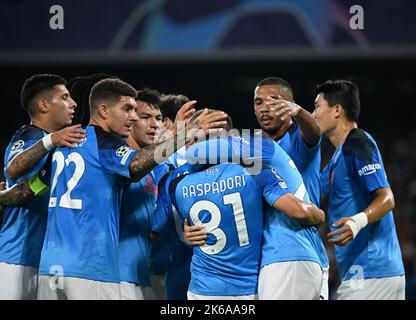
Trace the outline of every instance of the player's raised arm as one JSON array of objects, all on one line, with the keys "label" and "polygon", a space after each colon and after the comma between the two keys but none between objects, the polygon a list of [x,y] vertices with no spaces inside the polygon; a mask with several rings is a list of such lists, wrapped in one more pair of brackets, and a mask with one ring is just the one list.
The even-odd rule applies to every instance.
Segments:
[{"label": "player's raised arm", "polygon": [[10,161],[7,166],[7,171],[9,178],[15,180],[34,169],[44,157],[48,154],[50,150],[56,147],[66,146],[67,147],[74,147],[76,143],[80,143],[84,137],[85,139],[85,131],[80,124],[68,127],[67,127],[58,131],[45,136],[29,148],[21,152]]},{"label": "player's raised arm", "polygon": [[227,122],[223,120],[227,118],[227,114],[221,111],[219,111],[208,113],[208,110],[204,110],[201,114],[191,119],[184,130],[183,128],[173,136],[157,144],[148,146],[139,150],[130,163],[130,176],[133,181],[137,181],[139,180],[153,169],[157,164],[161,163],[179,149],[185,145],[190,145],[210,134],[218,133],[222,131],[222,128]]},{"label": "player's raised arm", "polygon": [[267,97],[266,104],[272,105],[275,115],[283,121],[290,117],[296,120],[300,130],[300,134],[302,138],[309,147],[315,146],[318,143],[321,136],[321,132],[319,127],[311,113],[294,102],[282,99],[275,99],[271,97]]}]

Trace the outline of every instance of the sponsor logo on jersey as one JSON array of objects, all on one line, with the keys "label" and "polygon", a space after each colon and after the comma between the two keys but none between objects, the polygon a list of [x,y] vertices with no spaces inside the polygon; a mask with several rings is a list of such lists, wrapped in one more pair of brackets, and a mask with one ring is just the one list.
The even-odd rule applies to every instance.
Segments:
[{"label": "sponsor logo on jersey", "polygon": [[358,172],[359,176],[368,175],[370,175],[376,172],[377,170],[381,169],[381,165],[377,163],[375,164],[370,164],[365,166],[358,170]]},{"label": "sponsor logo on jersey", "polygon": [[24,144],[25,144],[23,140],[19,140],[15,142],[12,147],[10,151],[13,151],[23,148]]}]

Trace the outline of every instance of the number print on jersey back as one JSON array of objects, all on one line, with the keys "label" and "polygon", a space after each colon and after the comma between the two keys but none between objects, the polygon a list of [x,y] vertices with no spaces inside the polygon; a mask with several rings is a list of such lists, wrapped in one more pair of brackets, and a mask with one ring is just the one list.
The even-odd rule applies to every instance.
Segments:
[{"label": "number print on jersey back", "polygon": [[[210,255],[217,254],[223,250],[227,242],[227,237],[223,230],[219,226],[221,219],[221,212],[217,205],[214,202],[206,200],[201,200],[192,205],[189,215],[194,225],[204,225],[206,231],[211,234],[216,238],[216,242],[211,245],[206,244],[200,248],[203,252]],[[224,205],[232,205],[235,225],[237,232],[240,247],[247,246],[249,243],[249,239],[244,211],[240,193],[231,193],[233,194],[224,195],[223,200]],[[211,218],[208,222],[204,223],[199,219],[199,213],[204,210],[209,211]]]},{"label": "number print on jersey back", "polygon": [[82,199],[71,199],[71,192],[75,189],[77,185],[84,173],[85,169],[85,164],[84,160],[80,154],[76,152],[70,153],[66,159],[65,158],[62,152],[58,151],[53,154],[52,162],[56,162],[56,168],[55,173],[52,180],[51,191],[51,195],[49,203],[49,207],[56,207],[57,203],[57,197],[52,196],[55,190],[58,180],[59,175],[61,174],[65,166],[69,166],[71,163],[75,163],[75,169],[73,175],[67,183],[67,191],[60,197],[59,206],[60,207],[72,209],[82,209]]}]

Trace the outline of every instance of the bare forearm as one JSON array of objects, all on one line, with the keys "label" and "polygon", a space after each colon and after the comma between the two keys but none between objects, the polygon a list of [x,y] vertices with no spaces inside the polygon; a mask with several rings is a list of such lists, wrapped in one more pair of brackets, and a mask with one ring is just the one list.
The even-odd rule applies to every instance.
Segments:
[{"label": "bare forearm", "polygon": [[33,197],[33,192],[31,191],[27,181],[17,184],[10,188],[2,191],[0,191],[0,205],[11,205],[13,206],[20,205],[29,199]]},{"label": "bare forearm", "polygon": [[157,164],[155,161],[155,152],[156,146],[152,145],[144,148],[140,149],[130,162],[130,178],[134,181],[138,181],[152,170]]},{"label": "bare forearm", "polygon": [[10,162],[7,167],[7,172],[9,177],[14,180],[20,178],[20,177],[34,169],[49,151],[43,145],[42,141],[39,141],[26,150],[15,156]]},{"label": "bare forearm", "polygon": [[311,147],[316,145],[320,138],[321,133],[320,129],[318,125],[309,112],[303,108],[301,108],[297,115],[294,117],[299,126],[302,139],[306,142],[307,145]]},{"label": "bare forearm", "polygon": [[319,224],[324,222],[325,215],[323,211],[319,209],[316,205],[304,201],[295,197],[292,193],[287,193],[278,199],[272,206],[284,213],[289,217],[295,220],[304,225],[314,225]]},{"label": "bare forearm", "polygon": [[133,158],[130,163],[130,176],[133,181],[138,181],[150,172],[155,167],[163,162],[185,144],[185,135],[182,131],[177,134],[167,139],[160,143],[152,145],[147,146],[139,150]]},{"label": "bare forearm", "polygon": [[367,215],[368,223],[376,222],[382,219],[387,213],[393,209],[395,205],[394,198],[393,194],[390,188],[383,188],[376,191],[373,199],[370,204],[363,212]]},{"label": "bare forearm", "polygon": [[302,219],[299,219],[302,224],[307,225],[316,225],[321,224],[324,222],[325,216],[324,212],[315,205],[310,203],[304,202],[302,204],[302,208],[305,213],[304,216],[306,216]]}]

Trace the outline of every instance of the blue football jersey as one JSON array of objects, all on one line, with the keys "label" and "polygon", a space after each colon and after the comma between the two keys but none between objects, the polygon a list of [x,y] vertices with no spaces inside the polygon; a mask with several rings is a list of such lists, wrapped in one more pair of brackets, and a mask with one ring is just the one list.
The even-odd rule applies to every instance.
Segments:
[{"label": "blue football jersey", "polygon": [[315,146],[309,147],[301,137],[300,129],[295,121],[287,132],[279,139],[276,141],[280,146],[290,157],[296,165],[303,178],[306,189],[309,195],[310,201],[319,207],[320,203],[320,195],[321,191],[320,182],[320,168],[321,156],[320,152],[321,138]]},{"label": "blue football jersey", "polygon": [[[338,147],[329,163],[324,169],[321,176],[322,192],[328,196],[328,219],[331,232],[337,229],[333,227],[333,223],[344,217],[349,217],[366,209],[372,200],[372,192],[380,188],[389,187],[382,159],[376,143],[368,133],[360,129],[353,129],[346,138],[345,142]],[[379,221],[368,225],[360,231],[355,239],[349,244],[343,247],[335,246],[336,258],[342,280],[360,277],[365,279],[404,275],[404,271],[401,253],[392,212],[390,211]]]},{"label": "blue football jersey", "polygon": [[[161,241],[169,251],[169,264],[166,269],[166,275],[165,279],[166,289],[166,298],[169,300],[187,300],[187,293],[191,276],[190,272],[190,268],[193,251],[191,247],[184,243],[183,228],[184,227],[182,219],[173,205],[169,197],[159,193],[155,211],[152,221],[152,230],[158,234],[157,240]],[[166,174],[159,182],[159,190],[163,190],[169,185],[172,180],[184,174],[188,174],[187,166],[177,170],[173,173]]]},{"label": "blue football jersey", "polygon": [[[305,201],[310,201],[309,196],[300,174],[294,162],[276,142],[260,135],[255,135],[244,138],[228,137],[228,139],[220,139],[210,140],[195,144],[188,149],[187,156],[191,164],[197,161],[214,163],[225,158],[239,160],[244,163],[244,158],[263,162],[272,167],[286,183],[289,191],[299,198]],[[315,262],[325,267],[325,258],[322,251],[323,244],[315,226],[304,226],[280,211],[274,208],[266,206],[266,209],[262,256],[262,266],[273,263],[289,261],[304,260]],[[247,166],[250,163],[246,161]]]},{"label": "blue football jersey", "polygon": [[166,162],[170,167],[174,169],[178,168],[186,163],[186,148],[184,147],[182,147],[169,157]]},{"label": "blue football jersey", "polygon": [[[0,233],[0,261],[12,264],[30,266],[38,269],[42,246],[45,234],[47,218],[49,193],[35,197],[21,206],[6,206],[4,211],[2,227]],[[18,154],[27,149],[44,137],[47,133],[39,128],[31,125],[25,125],[16,132],[10,142],[5,152],[4,165],[4,173],[8,187],[25,180],[29,179],[41,170],[47,161],[48,156],[45,156],[33,170],[16,180],[9,179],[7,172],[7,165]]]},{"label": "blue football jersey", "polygon": [[166,298],[169,300],[187,300],[187,293],[191,277],[190,269],[193,252],[193,249],[180,240],[178,240],[178,236],[175,235],[175,237],[172,242],[174,246],[171,252],[171,264],[168,269],[166,275],[166,283],[165,281],[166,289]]},{"label": "blue football jersey", "polygon": [[[302,138],[300,133],[300,129],[296,122],[294,122],[287,132],[279,139],[276,141],[280,146],[291,158],[293,160],[302,176],[306,189],[309,195],[310,201],[320,207],[321,192],[320,179],[320,170],[321,154],[320,150],[321,142],[321,137],[315,146],[309,147]],[[324,245],[322,239],[316,243],[318,243],[321,259],[322,266],[329,266],[329,259]],[[321,237],[318,233],[316,237]]]},{"label": "blue football jersey", "polygon": [[[163,237],[161,236],[155,240],[151,242],[150,253],[150,271],[151,275],[165,275],[172,261],[171,254],[173,244]],[[166,162],[157,167],[157,171],[155,171],[155,182],[158,183],[163,176],[168,172],[170,168],[170,163]],[[151,230],[151,225],[154,218],[154,209],[152,212],[151,220],[149,228],[149,233]],[[153,208],[155,209],[156,203]],[[157,199],[155,199],[155,204],[156,202]]]},{"label": "blue football jersey", "polygon": [[120,266],[120,280],[138,284],[142,286],[150,286],[150,242],[151,220],[155,206],[157,195],[157,183],[154,171],[153,171],[137,182],[130,184],[124,192],[120,217],[120,239],[119,244]]},{"label": "blue football jersey", "polygon": [[169,197],[183,220],[188,219],[192,225],[203,225],[208,233],[206,245],[194,248],[191,266],[191,278],[189,289],[193,293],[212,296],[221,295],[227,295],[234,296],[256,294],[261,252],[261,244],[263,225],[263,198],[272,206],[283,194],[289,192],[283,180],[273,171],[269,169],[263,169],[259,175],[249,175],[245,169],[238,165],[232,164],[219,164],[200,171],[182,175],[172,181],[164,188],[160,190],[161,197],[165,198]]},{"label": "blue football jersey", "polygon": [[129,168],[130,160],[137,152],[125,144],[125,140],[120,136],[103,131],[101,127],[89,126],[86,129],[86,138],[74,148],[60,147],[54,152],[51,175],[52,179],[47,229],[41,256],[40,269],[39,273],[53,275],[58,272],[66,276],[82,278],[99,281],[120,282],[119,241],[119,218],[121,205],[122,193],[130,177]]}]

